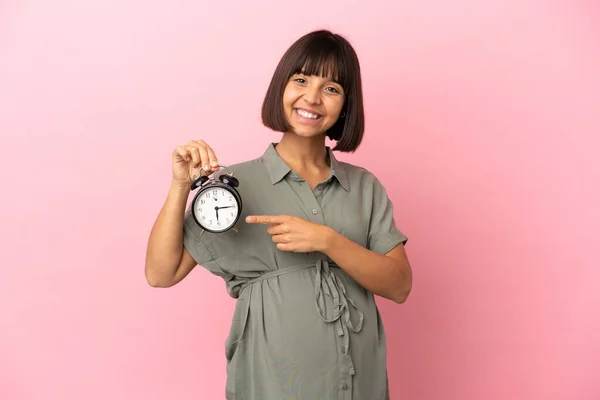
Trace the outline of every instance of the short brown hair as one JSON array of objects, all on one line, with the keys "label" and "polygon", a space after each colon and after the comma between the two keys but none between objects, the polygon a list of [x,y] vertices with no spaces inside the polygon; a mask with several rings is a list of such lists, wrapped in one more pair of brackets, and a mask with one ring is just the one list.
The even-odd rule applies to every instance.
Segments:
[{"label": "short brown hair", "polygon": [[336,122],[326,133],[329,138],[338,142],[333,150],[338,150],[342,152],[354,152],[361,143],[364,131],[364,117],[362,87],[359,61],[356,53],[350,43],[344,37],[326,30],[318,30],[307,34],[298,39],[285,53],[277,66],[267,91],[262,107],[262,121],[265,126],[273,130],[286,133],[290,128],[283,111],[283,94],[290,77],[297,73],[332,77],[344,88],[345,100],[340,116]]}]

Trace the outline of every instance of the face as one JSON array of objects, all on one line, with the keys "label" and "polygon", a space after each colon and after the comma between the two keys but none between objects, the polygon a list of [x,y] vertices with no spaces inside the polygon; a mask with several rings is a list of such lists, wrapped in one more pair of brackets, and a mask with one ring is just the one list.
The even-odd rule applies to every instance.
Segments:
[{"label": "face", "polygon": [[329,78],[296,74],[291,77],[286,86],[283,98],[283,107],[286,118],[294,133],[301,136],[308,137],[318,136],[325,133],[338,119],[344,103],[345,95],[341,86]]}]

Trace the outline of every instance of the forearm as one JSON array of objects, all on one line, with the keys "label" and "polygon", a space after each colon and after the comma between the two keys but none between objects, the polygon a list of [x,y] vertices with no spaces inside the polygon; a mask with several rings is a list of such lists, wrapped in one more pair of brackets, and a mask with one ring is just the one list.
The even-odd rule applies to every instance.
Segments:
[{"label": "forearm", "polygon": [[323,252],[363,287],[373,293],[399,303],[405,301],[411,289],[412,283],[412,276],[410,266],[406,259],[400,259],[377,253],[365,248],[331,229],[326,247]]},{"label": "forearm", "polygon": [[171,184],[166,200],[155,222],[150,234],[146,255],[145,274],[148,281],[154,283],[168,280],[175,276],[178,267],[181,261],[183,250],[183,227],[185,211],[190,188],[183,187],[176,184]]}]

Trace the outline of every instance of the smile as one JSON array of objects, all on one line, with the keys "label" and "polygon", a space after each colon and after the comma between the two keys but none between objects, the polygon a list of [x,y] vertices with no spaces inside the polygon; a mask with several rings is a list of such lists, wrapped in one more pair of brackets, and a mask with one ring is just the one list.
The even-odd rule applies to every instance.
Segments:
[{"label": "smile", "polygon": [[321,115],[314,113],[312,113],[302,109],[295,109],[296,113],[300,116],[307,119],[313,119],[315,120],[321,118]]}]

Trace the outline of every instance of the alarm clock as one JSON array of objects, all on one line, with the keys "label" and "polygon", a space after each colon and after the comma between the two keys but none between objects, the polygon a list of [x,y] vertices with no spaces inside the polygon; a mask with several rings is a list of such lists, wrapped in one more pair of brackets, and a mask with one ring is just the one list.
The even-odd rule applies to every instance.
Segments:
[{"label": "alarm clock", "polygon": [[[199,189],[192,201],[191,208],[191,212],[196,223],[204,230],[213,233],[222,233],[234,228],[242,212],[242,200],[240,195],[236,188],[239,186],[239,180],[233,176],[233,173],[228,172],[225,166],[220,166],[221,168],[208,176],[201,173],[202,168],[199,168],[200,172],[200,176],[194,180],[191,186],[191,191]],[[224,173],[218,174],[217,178],[214,177],[221,169],[225,169]]]}]

